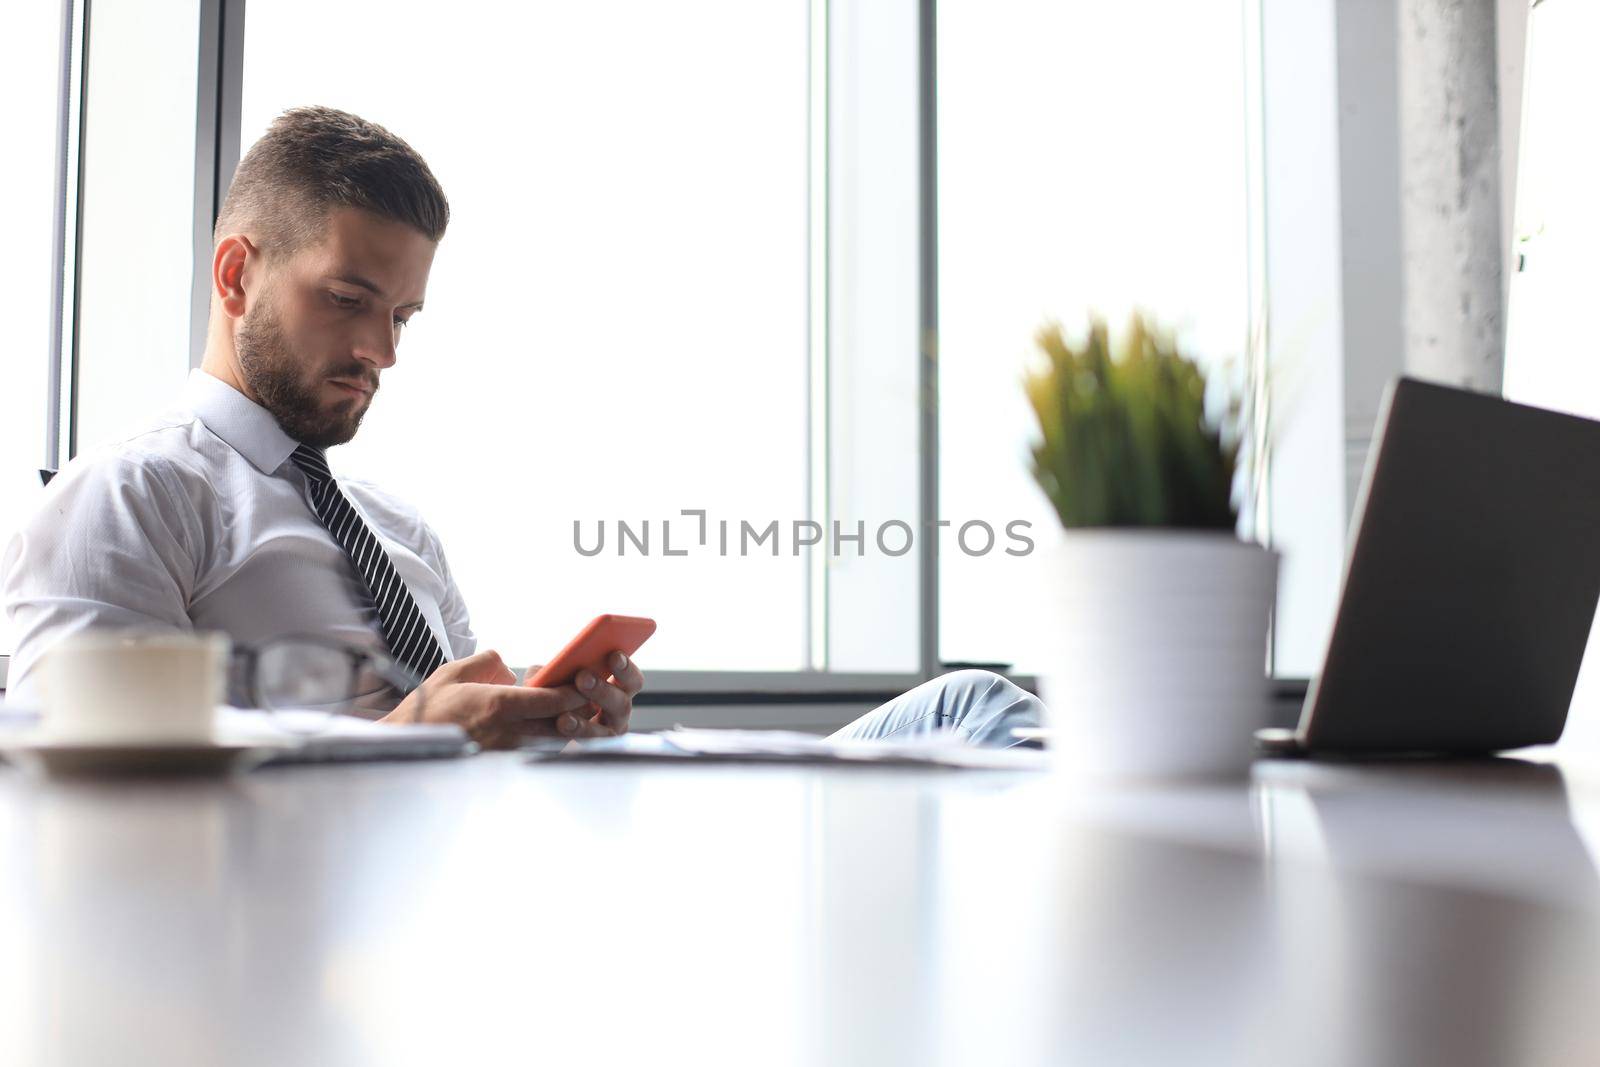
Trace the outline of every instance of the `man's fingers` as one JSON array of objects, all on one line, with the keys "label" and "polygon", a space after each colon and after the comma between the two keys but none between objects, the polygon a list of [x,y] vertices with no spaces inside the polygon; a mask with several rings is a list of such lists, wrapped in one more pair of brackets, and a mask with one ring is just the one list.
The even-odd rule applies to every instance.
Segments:
[{"label": "man's fingers", "polygon": [[504,687],[498,694],[499,703],[495,719],[525,736],[546,737],[586,738],[614,736],[617,732],[612,722],[592,717],[590,711],[591,700],[598,703],[602,699],[613,703],[620,694],[613,686],[596,686],[612,692],[591,697],[572,686],[537,688],[521,686]]},{"label": "man's fingers", "polygon": [[616,731],[581,712],[565,712],[553,719],[528,720],[521,725],[520,734],[524,737],[582,739],[616,736]]},{"label": "man's fingers", "polygon": [[625,720],[631,710],[631,697],[618,687],[608,682],[598,680],[592,672],[586,669],[579,672],[575,683],[578,690],[597,706],[608,725],[614,725],[619,720]]},{"label": "man's fingers", "polygon": [[610,670],[617,686],[631,697],[641,691],[644,683],[642,674],[630,657],[617,650],[608,657],[607,666]]},{"label": "man's fingers", "polygon": [[[617,731],[606,724],[599,715],[592,718],[582,713],[575,715],[576,722],[568,724],[566,715],[557,720],[558,729],[562,730],[562,735],[578,739],[612,737],[617,735]],[[570,725],[573,732],[569,733],[565,732]]]},{"label": "man's fingers", "polygon": [[589,699],[571,686],[551,687],[535,687],[509,685],[496,687],[495,717],[514,722],[535,719],[552,719],[564,712],[577,711],[587,706]]},{"label": "man's fingers", "polygon": [[519,687],[523,694],[550,696],[535,703],[522,702],[501,713],[500,721],[504,727],[521,737],[582,739],[615,736],[617,731],[592,716],[588,699],[569,686],[552,689],[534,689]]},{"label": "man's fingers", "polygon": [[590,698],[571,686],[536,688],[517,685],[440,679],[406,700],[427,696],[422,712],[429,722],[453,722],[462,726],[474,741],[486,748],[511,748],[524,737],[587,738],[612,736],[618,731],[592,716]]},{"label": "man's fingers", "polygon": [[632,698],[630,694],[609,681],[599,681],[590,670],[581,671],[576,681],[578,690],[587,695],[599,713],[599,721],[619,733],[627,732],[631,715]]},{"label": "man's fingers", "polygon": [[529,739],[546,739],[579,740],[615,736],[616,732],[587,718],[581,713],[565,713],[553,719],[538,719],[493,726],[480,732],[476,739],[484,749],[513,749]]}]

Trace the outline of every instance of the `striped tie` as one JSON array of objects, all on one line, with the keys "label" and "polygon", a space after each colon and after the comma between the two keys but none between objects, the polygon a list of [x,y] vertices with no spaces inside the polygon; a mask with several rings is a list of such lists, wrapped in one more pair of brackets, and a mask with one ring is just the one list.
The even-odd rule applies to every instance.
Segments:
[{"label": "striped tie", "polygon": [[336,484],[322,451],[302,444],[296,448],[291,458],[308,478],[317,517],[339,543],[363,582],[376,608],[382,633],[394,658],[424,679],[446,660],[409,590],[376,538]]}]

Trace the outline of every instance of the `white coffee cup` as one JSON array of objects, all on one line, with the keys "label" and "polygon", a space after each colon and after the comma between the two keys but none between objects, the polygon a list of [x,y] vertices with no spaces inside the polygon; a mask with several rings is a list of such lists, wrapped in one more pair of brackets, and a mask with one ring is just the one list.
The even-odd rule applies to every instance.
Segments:
[{"label": "white coffee cup", "polygon": [[43,733],[51,742],[137,744],[193,743],[213,740],[216,708],[223,701],[230,644],[226,635],[218,633],[89,631],[64,639],[47,652],[40,661]]}]

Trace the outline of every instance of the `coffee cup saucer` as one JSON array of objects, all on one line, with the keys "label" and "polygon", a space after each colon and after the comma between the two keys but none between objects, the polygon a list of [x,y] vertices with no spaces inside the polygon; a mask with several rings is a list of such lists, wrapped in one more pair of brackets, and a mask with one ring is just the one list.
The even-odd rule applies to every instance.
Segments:
[{"label": "coffee cup saucer", "polygon": [[122,741],[52,737],[36,729],[0,737],[0,756],[17,764],[60,777],[163,775],[209,775],[239,772],[258,765],[292,745],[259,739],[199,738],[188,740],[143,739]]}]

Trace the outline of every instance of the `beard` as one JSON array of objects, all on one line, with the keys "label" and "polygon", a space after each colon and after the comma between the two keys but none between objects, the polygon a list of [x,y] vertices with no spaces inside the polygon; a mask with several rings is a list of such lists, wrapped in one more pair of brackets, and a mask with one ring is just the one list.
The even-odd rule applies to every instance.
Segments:
[{"label": "beard", "polygon": [[[348,442],[355,435],[377,389],[375,377],[366,366],[357,361],[309,377],[296,359],[278,320],[264,301],[247,313],[234,334],[235,350],[245,384],[289,437],[309,446],[323,449]],[[319,396],[323,385],[330,376],[371,384],[374,393],[364,398],[349,397],[324,408]]]}]

